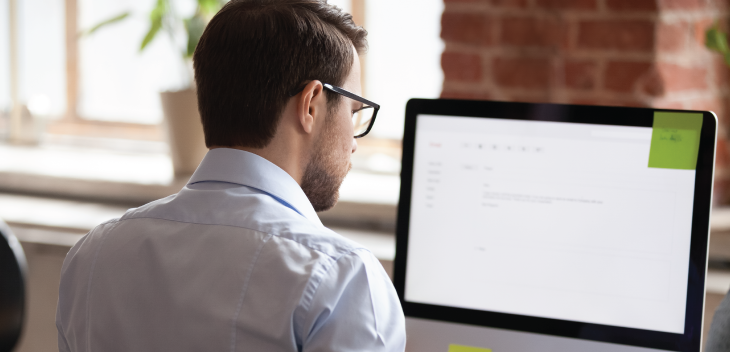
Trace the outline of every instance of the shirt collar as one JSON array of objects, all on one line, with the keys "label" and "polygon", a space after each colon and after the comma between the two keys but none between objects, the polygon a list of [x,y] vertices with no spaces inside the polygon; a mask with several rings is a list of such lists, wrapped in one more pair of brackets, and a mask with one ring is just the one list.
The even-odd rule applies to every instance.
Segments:
[{"label": "shirt collar", "polygon": [[278,201],[291,208],[311,221],[318,225],[322,224],[309,200],[297,182],[285,171],[261,156],[241,150],[225,148],[217,148],[209,151],[190,179],[189,184],[207,181],[218,181],[239,184],[254,188],[270,195]]}]

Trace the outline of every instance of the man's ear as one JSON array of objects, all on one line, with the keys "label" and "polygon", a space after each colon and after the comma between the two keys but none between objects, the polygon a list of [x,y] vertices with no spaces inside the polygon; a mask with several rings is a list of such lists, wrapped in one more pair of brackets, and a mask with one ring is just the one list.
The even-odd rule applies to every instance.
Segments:
[{"label": "man's ear", "polygon": [[321,119],[324,119],[326,110],[326,98],[323,90],[323,86],[321,82],[317,80],[313,80],[307,84],[301,93],[296,96],[297,102],[296,110],[298,119],[305,133],[310,134],[313,132],[315,124]]}]

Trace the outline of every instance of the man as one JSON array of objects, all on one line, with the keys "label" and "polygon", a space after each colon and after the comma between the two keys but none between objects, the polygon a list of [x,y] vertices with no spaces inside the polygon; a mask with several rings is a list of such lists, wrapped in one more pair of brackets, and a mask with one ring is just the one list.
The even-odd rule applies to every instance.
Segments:
[{"label": "man", "polygon": [[726,352],[730,351],[730,291],[721,302],[714,314],[712,318],[712,322],[706,338],[705,349],[706,352]]},{"label": "man", "polygon": [[209,152],[186,186],[179,193],[127,212],[123,217],[100,224],[71,249],[63,265],[57,319],[60,351],[404,351],[405,341],[404,317],[395,292],[381,265],[369,251],[325,228],[314,213],[334,206],[338,196],[338,189],[350,166],[350,156],[357,147],[354,137],[363,136],[371,129],[378,106],[358,96],[361,89],[358,53],[365,49],[365,31],[353,23],[351,16],[319,0],[235,0],[227,4],[210,22],[198,45],[194,57],[199,106]]}]

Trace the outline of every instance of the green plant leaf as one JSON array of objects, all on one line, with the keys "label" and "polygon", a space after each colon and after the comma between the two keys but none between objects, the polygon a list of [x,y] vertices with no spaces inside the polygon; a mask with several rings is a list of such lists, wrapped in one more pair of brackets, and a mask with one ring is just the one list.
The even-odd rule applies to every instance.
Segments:
[{"label": "green plant leaf", "polygon": [[201,14],[197,13],[189,19],[185,20],[185,26],[188,36],[187,46],[185,54],[186,59],[193,56],[196,47],[205,29],[207,22]]},{"label": "green plant leaf", "polygon": [[82,33],[79,33],[80,36],[85,35],[90,35],[94,33],[101,28],[106,27],[106,26],[120,21],[128,17],[130,14],[129,12],[125,12],[105,20],[95,25],[89,29],[81,32]]},{"label": "green plant leaf", "polygon": [[727,65],[730,66],[730,47],[728,43],[727,35],[720,30],[719,26],[715,24],[706,31],[705,45],[709,49],[717,52],[723,55],[724,60]]},{"label": "green plant leaf", "polygon": [[216,14],[221,8],[222,4],[220,0],[197,0],[200,12],[207,17],[211,17],[211,16]]},{"label": "green plant leaf", "polygon": [[717,51],[721,53],[728,51],[728,47],[727,38],[725,34],[715,25],[709,28],[706,32],[706,36],[705,43],[706,47],[712,50]]},{"label": "green plant leaf", "polygon": [[157,0],[157,2],[150,14],[150,28],[144,38],[140,46],[140,51],[143,51],[150,42],[151,42],[162,27],[162,22],[163,18],[167,13],[169,7],[166,0]]},{"label": "green plant leaf", "polygon": [[149,30],[143,39],[143,40],[140,46],[140,51],[143,51],[156,35],[158,33],[162,26],[162,22],[163,21],[159,20],[157,21],[153,21]]}]

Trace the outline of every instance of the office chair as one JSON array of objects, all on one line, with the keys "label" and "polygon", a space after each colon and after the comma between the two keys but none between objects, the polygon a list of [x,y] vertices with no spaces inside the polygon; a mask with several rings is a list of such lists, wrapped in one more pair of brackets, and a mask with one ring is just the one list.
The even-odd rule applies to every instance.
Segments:
[{"label": "office chair", "polygon": [[25,297],[25,287],[27,268],[26,258],[19,242],[4,222],[0,219],[0,351],[11,351],[16,344],[20,335],[24,319]]}]

